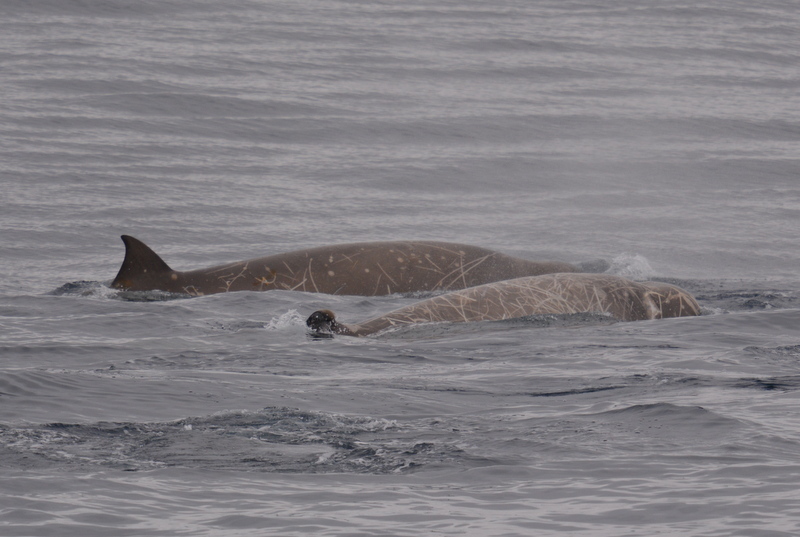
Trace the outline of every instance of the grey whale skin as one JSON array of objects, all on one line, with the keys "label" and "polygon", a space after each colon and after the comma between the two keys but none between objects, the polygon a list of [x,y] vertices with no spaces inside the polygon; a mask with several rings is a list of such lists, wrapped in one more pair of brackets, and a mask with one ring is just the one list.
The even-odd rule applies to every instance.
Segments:
[{"label": "grey whale skin", "polygon": [[183,272],[173,270],[149,247],[134,237],[122,235],[126,250],[124,261],[111,286],[115,288],[136,291],[156,290],[197,296],[232,291],[265,291],[278,289],[333,294],[373,296],[401,293],[457,290],[500,280],[557,272],[574,272],[579,269],[569,264],[557,262],[536,262],[510,256],[484,248],[447,242],[417,241],[365,242],[326,246],[284,253],[202,269]]},{"label": "grey whale skin", "polygon": [[490,283],[433,297],[368,320],[356,325],[346,325],[338,322],[330,310],[318,310],[308,318],[307,325],[316,332],[358,336],[371,335],[387,329],[414,324],[440,322],[471,322],[509,319],[542,314],[605,313],[620,321],[630,321],[700,315],[700,306],[689,293],[674,285],[657,282],[636,282],[618,276],[599,274],[558,273]]}]

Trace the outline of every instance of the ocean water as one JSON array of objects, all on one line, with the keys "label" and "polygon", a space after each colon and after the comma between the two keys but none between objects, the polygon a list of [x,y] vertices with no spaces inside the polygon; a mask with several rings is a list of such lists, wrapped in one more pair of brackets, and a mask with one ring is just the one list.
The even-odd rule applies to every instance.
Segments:
[{"label": "ocean water", "polygon": [[[0,14],[0,536],[430,535],[511,536],[571,535],[791,536],[800,532],[800,14],[789,1],[523,1],[247,0],[231,4],[204,0],[3,0]],[[350,323],[414,302],[420,296],[352,297],[291,292],[235,293],[178,299],[155,293],[133,295],[108,288],[123,259],[122,233],[144,240],[175,269],[186,270],[312,246],[367,240],[418,239],[470,243],[535,260],[607,261],[613,274],[675,282],[698,296],[704,316],[618,324],[597,316],[547,317],[457,326],[422,326],[364,339],[310,337],[303,319],[322,306]]]}]

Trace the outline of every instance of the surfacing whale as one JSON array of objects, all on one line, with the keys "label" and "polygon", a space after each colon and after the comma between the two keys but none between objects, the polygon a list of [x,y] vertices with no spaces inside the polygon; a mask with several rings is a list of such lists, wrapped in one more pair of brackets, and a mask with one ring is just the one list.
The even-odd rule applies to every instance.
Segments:
[{"label": "surfacing whale", "polygon": [[369,242],[325,246],[279,254],[204,269],[182,272],[173,270],[148,246],[131,236],[123,235],[122,239],[126,247],[125,259],[111,287],[135,291],[157,290],[198,296],[233,291],[295,290],[320,293],[371,296],[400,293],[446,291],[461,289],[500,280],[557,272],[575,272],[577,268],[566,263],[552,262],[536,262],[510,256],[484,248],[454,243],[423,241]]},{"label": "surfacing whale", "polygon": [[437,296],[390,312],[355,325],[347,325],[338,322],[330,310],[315,311],[307,320],[308,327],[317,332],[357,336],[374,334],[387,329],[422,323],[494,321],[544,314],[605,313],[620,321],[630,321],[700,315],[700,308],[693,296],[679,287],[661,282],[636,282],[618,276],[599,274],[559,273],[494,282]]}]

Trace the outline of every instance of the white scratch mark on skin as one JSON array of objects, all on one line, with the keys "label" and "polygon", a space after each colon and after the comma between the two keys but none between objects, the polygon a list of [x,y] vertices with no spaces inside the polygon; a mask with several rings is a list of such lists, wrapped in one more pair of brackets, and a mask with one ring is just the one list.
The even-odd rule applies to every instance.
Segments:
[{"label": "white scratch mark on skin", "polygon": [[305,278],[296,285],[292,287],[284,286],[288,290],[293,290],[291,291],[298,290],[300,287],[302,291],[305,291],[305,285],[307,281]]},{"label": "white scratch mark on skin", "polygon": [[355,263],[352,259],[352,257],[360,256],[360,252],[359,252],[349,256],[343,253],[338,254],[343,258],[336,261],[334,262],[336,263],[340,263],[345,260],[349,262],[354,265],[355,265]]},{"label": "white scratch mark on skin", "polygon": [[[487,255],[464,264],[462,258],[459,259],[460,263],[457,267],[441,277],[439,281],[435,284],[437,288],[450,288],[456,280],[461,279],[463,288],[470,287],[466,280],[466,275],[473,270],[478,267],[490,258],[495,256],[492,254],[487,254]],[[444,281],[454,275],[456,276],[447,283]]]},{"label": "white scratch mark on skin", "polygon": [[415,270],[422,270],[435,273],[435,274],[440,275],[442,274],[441,269],[438,267],[433,268],[429,267],[421,266],[414,266]]},{"label": "white scratch mark on skin", "polygon": [[255,279],[255,284],[256,282],[259,286],[259,290],[263,290],[265,286],[269,286],[274,284],[276,282],[277,278],[277,273],[273,275],[273,279],[269,280],[265,277],[260,277]]},{"label": "white scratch mark on skin", "polygon": [[248,263],[243,263],[245,264],[240,265],[241,269],[238,275],[234,275],[233,272],[217,278],[222,281],[223,285],[219,288],[225,292],[229,292],[231,287],[236,280],[246,278],[245,274],[248,269]]},{"label": "white scratch mark on skin", "polygon": [[629,321],[661,318],[665,316],[699,315],[700,311],[692,297],[680,289],[672,286],[666,287],[668,294],[658,293],[642,284],[614,276],[601,276],[574,274],[555,274],[493,283],[441,295],[366,321],[349,329],[356,335],[366,335],[399,325],[436,322],[468,322],[486,320],[499,320],[541,314],[597,313],[609,314],[618,320]]},{"label": "white scratch mark on skin", "polygon": [[270,285],[275,283],[277,279],[279,273],[275,272],[274,273],[270,271],[269,267],[265,266],[264,268],[267,274],[271,274],[272,276],[272,280],[268,280],[266,277],[261,277],[256,280],[260,281],[262,283]]},{"label": "white scratch mark on skin", "polygon": [[425,259],[433,265],[440,274],[441,272],[441,268],[434,262],[432,258],[429,254],[425,254]]},{"label": "white scratch mark on skin", "polygon": [[243,266],[246,267],[248,263],[233,263],[225,265],[218,267],[214,270],[209,270],[208,273],[209,275],[227,271],[231,271]]},{"label": "white scratch mark on skin", "polygon": [[315,292],[319,293],[316,283],[313,277],[312,265],[313,259],[312,257],[309,261],[306,273],[310,279],[311,282],[314,288]]},{"label": "white scratch mark on skin", "polygon": [[661,318],[662,313],[662,309],[664,305],[663,300],[664,296],[659,293],[648,293],[645,297],[646,309],[651,320]]},{"label": "white scratch mark on skin", "polygon": [[393,285],[397,286],[397,284],[378,262],[376,265],[387,278]]},{"label": "white scratch mark on skin", "polygon": [[198,290],[195,286],[188,286],[183,288],[184,292],[192,296],[203,296],[203,293]]}]

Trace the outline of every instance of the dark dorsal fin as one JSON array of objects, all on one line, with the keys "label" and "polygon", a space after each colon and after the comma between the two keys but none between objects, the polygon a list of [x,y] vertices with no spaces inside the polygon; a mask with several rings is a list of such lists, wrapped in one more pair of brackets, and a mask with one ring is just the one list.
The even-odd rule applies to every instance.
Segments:
[{"label": "dark dorsal fin", "polygon": [[126,254],[122,265],[116,277],[111,284],[111,287],[137,290],[159,288],[141,283],[163,279],[165,275],[174,272],[155,252],[142,242],[135,238],[127,235],[120,236],[126,247]]}]

